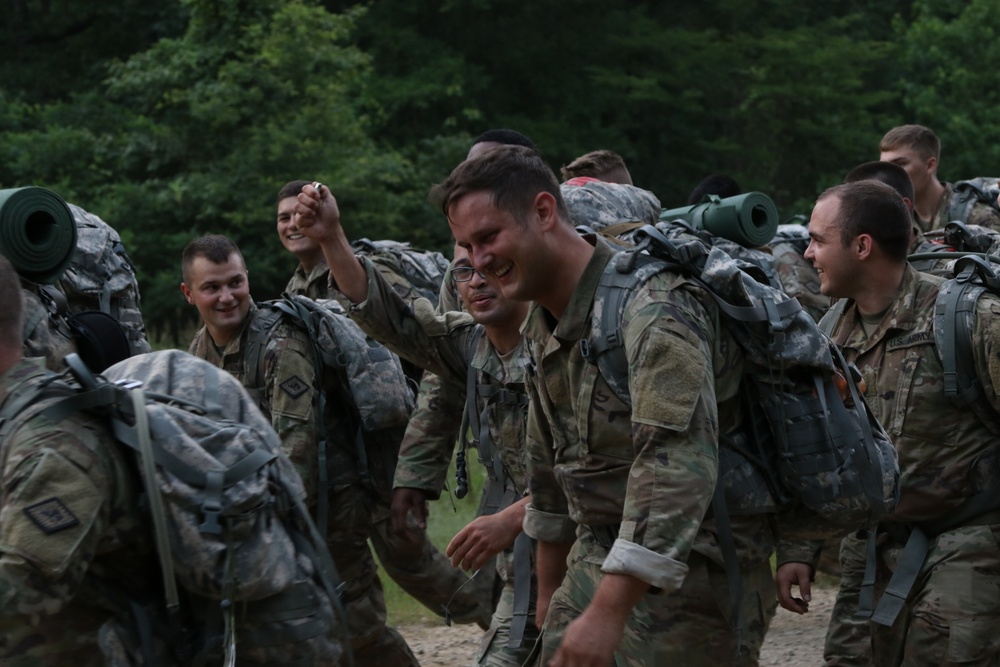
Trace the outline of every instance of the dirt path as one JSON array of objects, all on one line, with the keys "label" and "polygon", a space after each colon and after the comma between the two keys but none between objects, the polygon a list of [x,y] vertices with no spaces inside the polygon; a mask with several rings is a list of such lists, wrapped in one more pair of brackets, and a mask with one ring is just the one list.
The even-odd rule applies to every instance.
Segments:
[{"label": "dirt path", "polygon": [[[835,595],[834,587],[814,588],[810,612],[804,616],[798,616],[779,608],[763,647],[760,662],[761,667],[814,667],[822,663],[822,650],[827,624],[832,608]],[[399,628],[423,667],[465,667],[470,665],[482,633],[476,626],[410,625]]]}]

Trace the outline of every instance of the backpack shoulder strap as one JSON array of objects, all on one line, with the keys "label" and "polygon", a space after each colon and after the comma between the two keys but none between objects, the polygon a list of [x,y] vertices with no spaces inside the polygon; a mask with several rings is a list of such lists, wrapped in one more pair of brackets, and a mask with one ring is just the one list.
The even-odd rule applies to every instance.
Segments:
[{"label": "backpack shoulder strap", "polygon": [[970,255],[956,261],[954,278],[945,282],[940,289],[936,300],[934,316],[934,334],[937,351],[942,364],[945,395],[958,407],[970,407],[987,427],[996,433],[1000,433],[1000,417],[986,399],[982,384],[976,373],[972,338],[977,300],[986,292],[1000,294],[1000,279],[990,264],[978,256]]},{"label": "backpack shoulder strap", "polygon": [[848,299],[840,299],[830,306],[830,308],[818,324],[820,330],[829,337],[832,337],[838,325],[846,310],[847,303]]}]

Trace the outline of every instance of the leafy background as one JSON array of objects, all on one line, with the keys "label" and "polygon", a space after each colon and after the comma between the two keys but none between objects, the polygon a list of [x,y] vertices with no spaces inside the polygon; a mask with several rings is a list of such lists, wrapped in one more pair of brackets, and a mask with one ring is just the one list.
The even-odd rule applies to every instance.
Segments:
[{"label": "leafy background", "polygon": [[532,137],[554,169],[591,150],[605,147],[625,156],[636,183],[655,192],[667,207],[683,205],[690,189],[708,173],[729,173],[745,188],[769,193],[784,217],[808,212],[815,195],[860,162],[877,158],[878,139],[891,126],[915,121],[933,127],[943,141],[941,177],[950,180],[999,172],[1000,130],[993,121],[1000,87],[1000,14],[989,0],[831,0],[819,4],[791,0],[668,2],[462,0],[350,2],[303,0],[114,0],[100,4],[61,0],[5,0],[0,12],[0,189],[42,184],[117,227],[139,270],[146,326],[161,344],[182,345],[196,315],[178,294],[180,249],[191,237],[208,232],[230,234],[245,250],[257,299],[277,295],[296,262],[279,248],[274,229],[274,195],[284,182],[298,178],[322,179],[338,194],[349,235],[406,240],[423,247],[448,250],[448,228],[426,199],[428,189],[461,160],[474,136],[489,128],[512,127]]}]

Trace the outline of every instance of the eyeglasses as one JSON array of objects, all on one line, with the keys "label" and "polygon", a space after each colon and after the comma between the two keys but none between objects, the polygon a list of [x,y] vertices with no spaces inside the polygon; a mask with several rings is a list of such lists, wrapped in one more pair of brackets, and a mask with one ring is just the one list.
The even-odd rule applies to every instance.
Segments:
[{"label": "eyeglasses", "polygon": [[474,267],[468,266],[456,266],[451,269],[451,273],[452,277],[455,282],[467,282],[471,281],[474,273],[479,275],[479,277],[485,280],[485,276],[480,272],[477,271]]}]

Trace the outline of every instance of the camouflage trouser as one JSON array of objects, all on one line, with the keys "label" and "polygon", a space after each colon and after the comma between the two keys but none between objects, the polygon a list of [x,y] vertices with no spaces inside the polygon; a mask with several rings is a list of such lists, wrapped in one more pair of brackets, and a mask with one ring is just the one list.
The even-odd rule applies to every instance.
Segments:
[{"label": "camouflage trouser", "polygon": [[827,632],[824,650],[824,665],[831,667],[862,667],[871,664],[871,633],[869,621],[856,617],[861,586],[865,569],[867,536],[865,532],[844,537],[840,546],[841,580]]},{"label": "camouflage trouser", "polygon": [[[521,667],[529,657],[540,633],[535,624],[535,603],[538,589],[532,576],[529,611],[521,645],[514,648],[507,648],[513,619],[515,588],[514,577],[510,577],[508,582],[504,585],[489,629],[484,635],[472,663],[473,667]],[[481,576],[487,572],[482,570]]]},{"label": "camouflage trouser", "polygon": [[419,663],[400,634],[394,629],[386,626],[386,610],[382,586],[377,576],[375,561],[368,544],[373,525],[372,520],[374,502],[369,493],[357,484],[333,491],[330,496],[327,543],[344,588],[343,600],[348,620],[348,631],[355,664],[367,667],[417,667]]},{"label": "camouflage trouser", "polygon": [[425,531],[411,524],[411,532],[419,536],[419,542],[409,542],[392,532],[387,508],[381,507],[376,510],[375,521],[371,535],[371,542],[382,566],[390,577],[407,593],[437,615],[444,616],[446,607],[451,620],[456,623],[477,623],[483,629],[489,628],[493,607],[493,582],[487,574],[494,568],[485,566],[482,574],[471,581],[463,571],[455,567],[430,541]]},{"label": "camouflage trouser", "polygon": [[[731,626],[725,611],[731,604],[724,568],[693,552],[688,561],[689,571],[681,589],[667,594],[648,594],[636,605],[626,625],[624,637],[615,657],[615,667],[645,667],[651,665],[683,665],[687,667],[718,667],[722,665],[757,666],[764,636],[776,610],[773,576],[768,561],[742,572],[743,597],[741,607],[742,641]],[[599,567],[608,551],[595,543],[585,532],[581,532],[568,557],[568,570],[562,584],[553,595],[537,650],[537,666],[545,666],[554,655],[567,625],[582,613],[593,597],[602,575]]]},{"label": "camouflage trouser", "polygon": [[[873,649],[872,663],[882,667],[932,665],[945,667],[955,665],[1000,666],[1000,525],[987,526],[967,526],[948,531],[931,540],[926,558],[904,606],[892,627],[869,623]],[[876,604],[896,565],[903,547],[894,543],[881,548],[876,580]]]}]

